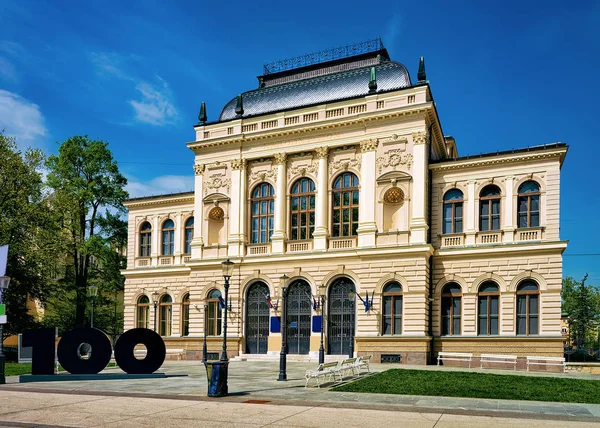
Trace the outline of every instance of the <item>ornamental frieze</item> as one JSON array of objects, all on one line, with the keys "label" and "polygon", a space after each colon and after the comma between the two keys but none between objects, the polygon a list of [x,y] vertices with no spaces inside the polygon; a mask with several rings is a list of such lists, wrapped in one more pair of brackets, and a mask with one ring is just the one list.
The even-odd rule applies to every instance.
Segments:
[{"label": "ornamental frieze", "polygon": [[365,152],[374,151],[377,149],[378,141],[377,139],[373,139],[369,140],[365,140],[359,143],[360,147],[360,151],[364,153]]},{"label": "ornamental frieze", "polygon": [[297,165],[289,167],[288,170],[288,178],[291,178],[298,175],[304,176],[308,173],[313,173],[313,174],[317,173],[318,167],[318,165],[314,163],[309,164]]},{"label": "ornamental frieze", "polygon": [[204,191],[205,195],[211,193],[219,192],[220,188],[225,188],[227,193],[229,193],[231,186],[231,178],[226,178],[225,174],[214,174],[207,179],[204,183]]},{"label": "ornamental frieze", "polygon": [[234,159],[230,161],[231,167],[234,170],[241,170],[245,169],[246,164],[246,160],[244,159]]},{"label": "ornamental frieze", "polygon": [[394,170],[401,165],[406,165],[407,169],[410,169],[413,159],[413,155],[410,153],[404,153],[403,155],[403,150],[399,149],[393,149],[388,151],[382,156],[377,158],[376,163],[379,173],[381,173],[384,168],[390,167]]},{"label": "ornamental frieze", "polygon": [[276,180],[277,176],[277,169],[273,168],[271,168],[267,170],[255,171],[251,172],[248,173],[248,177],[251,184],[252,183],[258,181],[264,181],[268,178],[274,180]]},{"label": "ornamental frieze", "polygon": [[413,143],[414,145],[425,144],[427,141],[427,132],[418,132],[412,134]]},{"label": "ornamental frieze", "polygon": [[360,170],[361,164],[360,159],[356,158],[351,159],[337,160],[330,163],[329,166],[329,174],[330,176],[340,170],[344,171],[349,169],[351,167],[355,168]]}]

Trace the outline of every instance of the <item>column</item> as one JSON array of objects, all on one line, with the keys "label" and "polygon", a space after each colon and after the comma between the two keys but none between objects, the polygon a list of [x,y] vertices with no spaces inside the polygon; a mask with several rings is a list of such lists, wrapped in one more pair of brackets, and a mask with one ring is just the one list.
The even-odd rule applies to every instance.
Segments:
[{"label": "column", "polygon": [[328,206],[328,147],[318,147],[315,151],[318,162],[317,190],[315,212],[315,229],[313,235],[313,249],[323,251],[327,250],[328,223],[328,215],[329,211]]},{"label": "column", "polygon": [[469,245],[471,246],[475,244],[476,224],[476,207],[475,182],[476,181],[472,180],[468,182],[467,187],[467,191],[466,200],[464,204],[463,223],[465,226],[465,245]]},{"label": "column", "polygon": [[183,220],[183,214],[179,213],[181,214],[177,214],[174,220],[175,224],[174,239],[174,250],[173,254],[174,258],[173,264],[181,264],[182,260],[181,253],[182,255],[183,249],[182,240],[184,232],[184,225],[182,224]]},{"label": "column", "polygon": [[274,228],[273,234],[271,240],[272,244],[271,253],[285,253],[286,225],[286,201],[287,197],[286,192],[287,181],[286,170],[286,163],[287,157],[285,153],[275,154],[274,158],[277,169],[277,177],[275,199]]},{"label": "column", "polygon": [[357,230],[358,236],[358,247],[374,247],[376,244],[376,236],[377,228],[375,219],[376,201],[376,158],[377,140],[367,140],[360,142],[361,160],[360,198],[359,203],[359,226]]},{"label": "column", "polygon": [[514,177],[510,176],[505,178],[505,196],[502,202],[504,207],[501,219],[504,224],[503,224],[502,228],[504,232],[503,239],[503,243],[512,243],[514,240],[514,236],[515,224],[513,223],[514,215],[514,193],[513,195]]},{"label": "column", "polygon": [[423,244],[427,242],[427,232],[429,227],[427,223],[426,212],[428,193],[427,185],[428,177],[428,137],[427,132],[418,132],[412,134],[413,146],[413,172],[412,213],[411,219],[409,227],[411,232],[410,239],[410,244]]},{"label": "column", "polygon": [[160,253],[160,247],[159,249],[160,241],[159,237],[161,233],[160,227],[160,220],[158,216],[155,216],[152,220],[152,224],[151,247],[151,266],[158,266],[158,257]]},{"label": "column", "polygon": [[204,244],[203,239],[203,176],[205,169],[205,165],[201,164],[194,165],[195,178],[194,201],[194,223],[193,238],[191,244],[191,259],[202,259],[202,252]]},{"label": "column", "polygon": [[243,189],[245,186],[245,174],[244,161],[241,159],[235,159],[231,161],[232,170],[231,175],[231,199],[229,213],[229,221],[228,250],[228,255],[230,258],[243,256],[244,230],[242,229],[244,221],[244,214],[243,209],[244,203],[242,200],[244,194]]}]

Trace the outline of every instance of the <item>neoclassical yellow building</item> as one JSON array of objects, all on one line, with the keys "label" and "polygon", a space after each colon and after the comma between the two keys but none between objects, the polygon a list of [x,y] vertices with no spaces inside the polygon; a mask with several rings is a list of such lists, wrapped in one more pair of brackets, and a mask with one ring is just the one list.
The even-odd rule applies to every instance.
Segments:
[{"label": "neoclassical yellow building", "polygon": [[[527,355],[562,356],[561,305],[562,254],[567,244],[559,238],[560,169],[568,148],[560,143],[459,158],[455,141],[443,133],[422,60],[416,83],[402,64],[392,61],[379,40],[267,65],[256,89],[240,94],[224,106],[217,121],[208,122],[202,108],[193,141],[186,144],[195,154],[195,192],[130,199],[126,204],[129,211],[128,268],[125,272],[125,328],[156,326],[169,348],[187,359],[201,358],[203,336],[206,332],[210,354],[220,351],[222,340],[223,304],[228,305],[228,356],[279,355],[282,329],[288,327],[288,353],[317,358],[322,327],[326,354],[374,354],[374,359],[426,365],[441,351]],[[229,257],[235,264],[227,302],[225,303],[221,263]],[[283,283],[288,287],[288,319],[281,322]]]}]

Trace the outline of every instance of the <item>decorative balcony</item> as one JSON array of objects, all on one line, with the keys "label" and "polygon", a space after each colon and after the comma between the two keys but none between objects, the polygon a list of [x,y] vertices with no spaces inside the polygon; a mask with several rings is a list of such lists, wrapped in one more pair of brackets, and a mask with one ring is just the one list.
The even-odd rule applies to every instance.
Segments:
[{"label": "decorative balcony", "polygon": [[355,248],[356,246],[356,237],[344,237],[342,238],[331,238],[329,241],[329,250],[339,250]]},{"label": "decorative balcony", "polygon": [[441,246],[444,247],[450,247],[463,246],[465,242],[465,234],[463,233],[459,233],[455,234],[449,234],[441,235]]},{"label": "decorative balcony", "polygon": [[268,244],[251,244],[247,246],[248,248],[248,255],[252,256],[257,255],[255,256],[269,254],[271,251],[271,245],[270,243]]},{"label": "decorative balcony", "polygon": [[135,267],[141,267],[139,268],[150,267],[151,265],[151,258],[149,257],[137,257],[135,261]]},{"label": "decorative balcony", "polygon": [[502,244],[502,239],[503,231],[488,231],[486,232],[478,232],[476,236],[476,243],[481,245],[496,244]]},{"label": "decorative balcony", "polygon": [[515,241],[519,242],[536,241],[541,241],[543,238],[544,227],[535,227],[533,228],[521,228],[515,230]]},{"label": "decorative balcony", "polygon": [[287,252],[302,252],[311,251],[313,246],[311,241],[292,241],[287,243]]}]

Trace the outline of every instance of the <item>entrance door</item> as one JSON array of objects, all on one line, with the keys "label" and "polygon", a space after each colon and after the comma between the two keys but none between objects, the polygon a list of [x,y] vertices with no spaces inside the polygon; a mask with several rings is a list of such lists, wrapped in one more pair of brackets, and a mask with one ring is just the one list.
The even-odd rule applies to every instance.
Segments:
[{"label": "entrance door", "polygon": [[312,298],[310,286],[304,280],[297,280],[290,286],[287,299],[287,333],[288,353],[293,354],[308,354],[310,350],[311,318]]},{"label": "entrance door", "polygon": [[[355,290],[354,284],[348,278],[341,278],[331,286],[329,295],[328,316],[328,353],[334,355],[348,355],[350,350],[350,344],[354,340],[355,318],[355,298],[353,294]],[[348,296],[352,292],[351,297]]]},{"label": "entrance door", "polygon": [[246,353],[251,354],[266,354],[268,347],[269,323],[269,317],[270,313],[266,298],[269,294],[269,290],[266,284],[259,282],[252,285],[249,290],[247,295],[246,304]]}]

